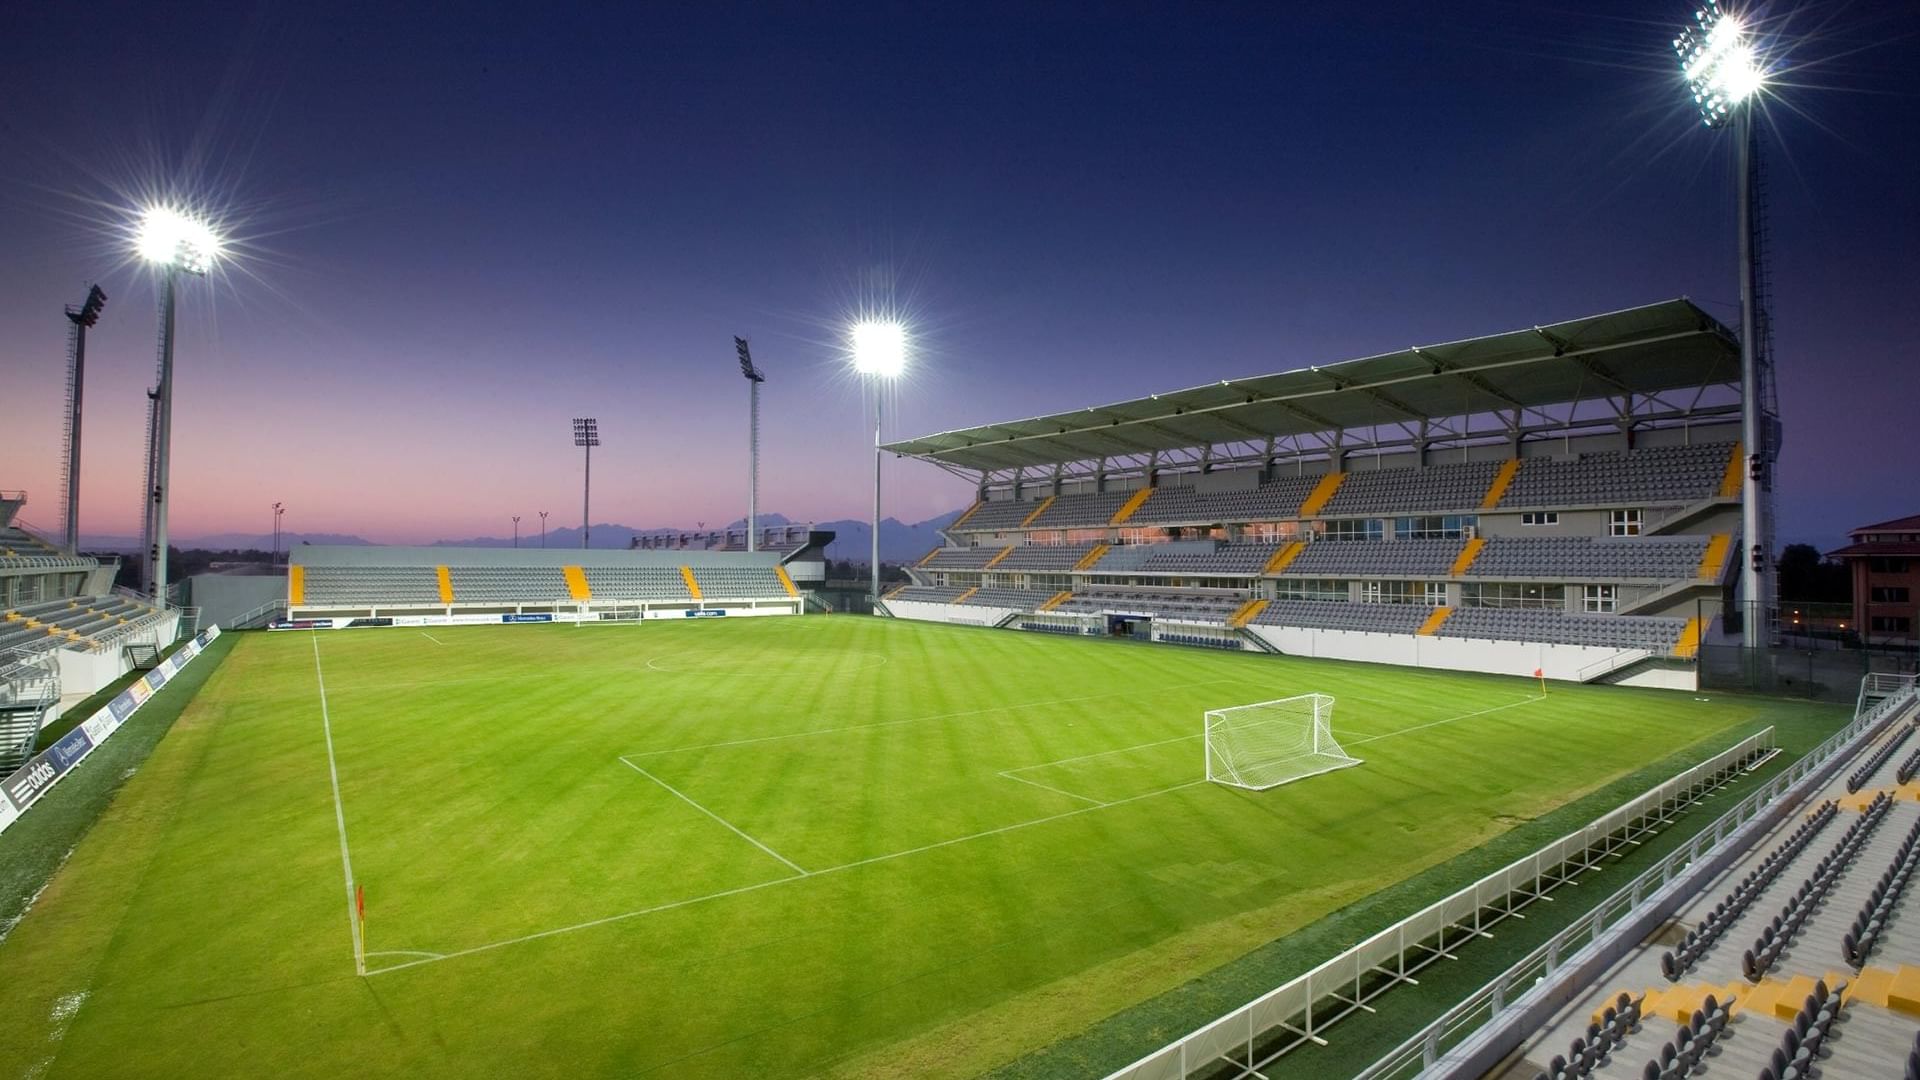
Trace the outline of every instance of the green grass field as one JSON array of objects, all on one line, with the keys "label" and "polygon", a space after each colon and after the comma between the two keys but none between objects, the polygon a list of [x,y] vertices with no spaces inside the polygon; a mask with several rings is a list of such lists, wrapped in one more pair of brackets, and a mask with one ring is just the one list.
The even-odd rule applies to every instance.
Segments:
[{"label": "green grass field", "polygon": [[[1537,687],[1531,681],[1070,639],[851,617],[593,627],[485,627],[244,636],[0,949],[0,1055],[8,1077],[308,1077],[974,1075],[1056,1042],[1652,763],[1692,748],[1717,748],[1761,726],[1766,702],[1598,687]],[[1199,732],[1204,709],[1311,691],[1336,694],[1335,733],[1364,764],[1258,794],[1204,783]],[[358,976],[345,858],[367,897],[365,977]]]}]

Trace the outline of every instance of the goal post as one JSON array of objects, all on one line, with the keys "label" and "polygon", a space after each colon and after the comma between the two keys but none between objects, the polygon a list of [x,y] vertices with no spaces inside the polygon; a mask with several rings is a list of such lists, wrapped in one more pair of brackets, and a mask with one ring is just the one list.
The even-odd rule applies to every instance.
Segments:
[{"label": "goal post", "polygon": [[1252,790],[1264,790],[1329,771],[1363,763],[1342,750],[1330,728],[1336,698],[1328,694],[1312,693],[1270,701],[1206,711],[1205,726],[1206,780]]},{"label": "goal post", "polygon": [[639,625],[644,619],[644,608],[638,603],[615,603],[608,605],[584,609],[576,627],[613,624],[622,625]]}]

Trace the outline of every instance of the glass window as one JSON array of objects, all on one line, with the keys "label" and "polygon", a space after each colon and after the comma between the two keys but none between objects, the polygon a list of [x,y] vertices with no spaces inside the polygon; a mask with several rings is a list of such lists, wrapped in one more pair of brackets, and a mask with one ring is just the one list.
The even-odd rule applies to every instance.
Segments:
[{"label": "glass window", "polygon": [[1502,582],[1469,582],[1462,585],[1462,607],[1477,607],[1563,609],[1565,605],[1565,587],[1557,584]]},{"label": "glass window", "polygon": [[1427,583],[1404,581],[1362,581],[1361,586],[1361,601],[1367,603],[1408,604],[1424,601],[1424,587]]},{"label": "glass window", "polygon": [[1297,538],[1300,525],[1296,522],[1258,522],[1245,525],[1242,530],[1243,539],[1256,542],[1291,540]]},{"label": "glass window", "polygon": [[1614,584],[1589,584],[1584,586],[1584,611],[1591,613],[1610,613],[1616,611],[1617,599],[1617,590]]},{"label": "glass window", "polygon": [[1329,521],[1325,523],[1324,539],[1333,540],[1382,540],[1385,534],[1385,519],[1354,519]]},{"label": "glass window", "polygon": [[1395,524],[1395,537],[1405,539],[1460,539],[1477,526],[1477,515],[1434,515],[1426,516],[1397,518]]},{"label": "glass window", "polygon": [[1643,521],[1643,511],[1638,509],[1620,509],[1611,512],[1610,527],[1610,536],[1637,536],[1641,534]]},{"label": "glass window", "polygon": [[1873,557],[1868,560],[1870,572],[1889,573],[1904,573],[1909,571],[1909,559],[1901,557]]},{"label": "glass window", "polygon": [[1558,511],[1536,511],[1523,513],[1521,522],[1523,526],[1549,526],[1558,524]]},{"label": "glass window", "polygon": [[1876,586],[1871,588],[1871,598],[1873,602],[1882,603],[1903,603],[1909,600],[1910,593],[1908,587],[1884,586]]},{"label": "glass window", "polygon": [[1281,577],[1276,584],[1277,598],[1332,601],[1349,601],[1348,585],[1343,581],[1332,579],[1291,578]]},{"label": "glass window", "polygon": [[1873,616],[1871,621],[1873,630],[1877,632],[1905,634],[1911,631],[1911,618],[1902,616]]},{"label": "glass window", "polygon": [[1428,582],[1423,584],[1423,602],[1428,605],[1438,606],[1447,604],[1447,587],[1445,582]]}]

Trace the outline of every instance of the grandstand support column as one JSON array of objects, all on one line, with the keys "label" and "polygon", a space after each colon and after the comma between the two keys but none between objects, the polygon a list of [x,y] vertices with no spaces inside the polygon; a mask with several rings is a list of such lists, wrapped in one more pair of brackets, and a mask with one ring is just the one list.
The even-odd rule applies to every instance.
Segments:
[{"label": "grandstand support column", "polygon": [[67,439],[65,469],[65,550],[70,555],[78,554],[78,508],[80,487],[82,407],[84,384],[85,347],[88,330],[95,325],[107,297],[96,283],[90,287],[86,299],[79,308],[68,306],[64,311],[72,326],[72,347],[69,360],[68,389]]},{"label": "grandstand support column", "polygon": [[149,557],[152,602],[161,610],[168,609],[167,576],[170,445],[170,427],[174,354],[177,269],[170,264],[162,272],[160,373],[155,400],[152,505],[153,533]]},{"label": "grandstand support column", "polygon": [[1750,549],[1748,558],[1742,560],[1741,583],[1743,645],[1750,651],[1766,647],[1767,589],[1772,552],[1762,507],[1770,433],[1763,430],[1763,398],[1759,368],[1753,206],[1753,107],[1750,101],[1739,107],[1734,118],[1737,153],[1741,327],[1742,431],[1749,462],[1742,496],[1742,527]]},{"label": "grandstand support column", "polygon": [[758,390],[766,376],[753,364],[747,340],[736,335],[734,341],[742,375],[749,383],[749,448],[748,507],[746,522],[747,550],[754,553],[758,550],[759,536],[757,513],[757,488],[759,457],[758,439],[759,427]]},{"label": "grandstand support column", "polygon": [[591,448],[601,445],[596,418],[574,418],[573,423],[574,445],[583,449],[584,453],[582,548],[587,549],[590,545]]},{"label": "grandstand support column", "polygon": [[907,334],[904,327],[894,322],[864,321],[853,326],[850,337],[852,365],[857,373],[867,377],[866,382],[874,397],[874,500],[871,543],[871,598],[877,614],[881,593],[880,534],[881,520],[882,400],[891,380],[900,376],[907,366]]},{"label": "grandstand support column", "polygon": [[882,385],[876,380],[873,384],[874,400],[874,457],[873,480],[873,510],[871,540],[871,598],[877,608],[881,593],[881,573],[880,550],[882,454]]}]

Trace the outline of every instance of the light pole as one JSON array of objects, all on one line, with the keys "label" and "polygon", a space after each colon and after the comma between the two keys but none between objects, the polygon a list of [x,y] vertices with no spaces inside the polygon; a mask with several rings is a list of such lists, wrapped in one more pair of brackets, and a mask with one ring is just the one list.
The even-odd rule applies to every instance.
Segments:
[{"label": "light pole", "polygon": [[543,510],[538,512],[541,522],[541,548],[544,550],[546,546],[546,537],[547,527],[546,523],[549,512]]},{"label": "light pole", "polygon": [[1721,12],[1715,0],[1707,0],[1673,42],[1691,96],[1707,128],[1732,126],[1736,143],[1738,238],[1741,315],[1742,438],[1747,461],[1742,497],[1742,530],[1749,546],[1748,557],[1742,561],[1740,591],[1747,609],[1743,617],[1743,645],[1750,651],[1766,646],[1772,554],[1771,522],[1764,503],[1771,488],[1775,434],[1766,405],[1772,377],[1770,357],[1761,356],[1762,315],[1759,307],[1753,174],[1756,164],[1752,109],[1766,78],[1748,29],[1738,17]]},{"label": "light pole", "polygon": [[758,389],[765,380],[764,374],[753,364],[747,340],[735,335],[734,342],[742,373],[750,385],[749,468],[747,530],[747,551],[752,552],[758,551],[757,518],[758,425]]},{"label": "light pole", "polygon": [[65,549],[70,556],[78,554],[78,509],[80,485],[82,403],[84,384],[85,347],[88,330],[96,324],[107,297],[97,284],[90,287],[87,297],[80,307],[67,306],[64,311],[72,326],[72,335],[69,361],[66,476],[65,481]]},{"label": "light pole", "polygon": [[512,515],[513,529],[513,548],[518,549],[519,529],[519,524],[521,520],[521,515]]},{"label": "light pole", "polygon": [[574,445],[583,448],[585,460],[585,470],[583,490],[583,521],[581,546],[584,550],[590,546],[590,499],[591,449],[600,444],[596,418],[575,418],[573,422]]},{"label": "light pole", "polygon": [[282,503],[276,502],[272,504],[273,515],[272,548],[270,559],[270,565],[278,565],[281,540],[281,517],[284,513],[284,507]]},{"label": "light pole", "polygon": [[153,396],[151,474],[150,490],[152,533],[148,554],[149,578],[152,602],[162,610],[168,607],[167,584],[170,437],[175,319],[175,282],[181,272],[204,277],[220,252],[220,241],[207,223],[170,208],[154,207],[145,212],[135,241],[138,254],[159,268],[161,276],[160,322],[161,328],[159,379]]},{"label": "light pole", "polygon": [[905,370],[907,343],[905,330],[900,324],[892,322],[866,321],[855,325],[851,332],[852,358],[856,371],[867,377],[874,403],[874,501],[871,544],[871,598],[877,607],[881,592],[880,530],[881,522],[881,445],[882,401],[885,388]]}]

